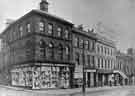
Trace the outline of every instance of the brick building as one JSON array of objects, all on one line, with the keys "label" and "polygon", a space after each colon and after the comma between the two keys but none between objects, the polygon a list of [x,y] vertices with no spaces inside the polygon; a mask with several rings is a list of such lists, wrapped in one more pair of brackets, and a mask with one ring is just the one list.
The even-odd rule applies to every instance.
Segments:
[{"label": "brick building", "polygon": [[6,68],[8,74],[9,83],[13,86],[29,87],[33,89],[55,88],[70,88],[72,84],[73,73],[73,69],[74,65],[72,62],[72,39],[71,32],[73,24],[63,19],[56,16],[52,15],[48,12],[48,3],[46,0],[42,0],[40,4],[40,10],[33,10],[28,13],[17,20],[13,22],[3,31],[1,35],[3,46],[2,50],[5,55],[4,57],[6,62],[3,63]]}]

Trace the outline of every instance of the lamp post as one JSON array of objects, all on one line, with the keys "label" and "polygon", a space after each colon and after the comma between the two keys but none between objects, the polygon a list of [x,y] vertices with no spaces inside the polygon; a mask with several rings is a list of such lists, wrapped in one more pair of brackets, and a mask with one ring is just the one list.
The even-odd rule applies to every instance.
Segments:
[{"label": "lamp post", "polygon": [[85,90],[86,84],[86,78],[85,74],[86,76],[85,71],[85,53],[83,48],[83,54],[82,52],[83,56],[83,70],[82,68],[83,75],[83,81],[82,90],[83,96],[85,96],[85,94],[86,88]]}]

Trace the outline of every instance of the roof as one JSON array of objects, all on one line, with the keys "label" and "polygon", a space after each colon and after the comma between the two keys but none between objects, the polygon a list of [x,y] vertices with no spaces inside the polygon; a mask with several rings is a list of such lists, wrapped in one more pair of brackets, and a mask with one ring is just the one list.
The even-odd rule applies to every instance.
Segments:
[{"label": "roof", "polygon": [[115,44],[115,42],[109,39],[108,39],[104,36],[102,36],[98,34],[96,34],[97,39],[98,41],[110,46],[115,47],[116,47]]},{"label": "roof", "polygon": [[7,30],[15,24],[24,18],[26,18],[26,17],[31,15],[35,13],[35,14],[39,14],[42,15],[47,16],[56,20],[58,20],[62,22],[70,25],[72,26],[74,25],[70,22],[66,20],[55,15],[53,15],[47,12],[41,10],[37,10],[36,9],[32,10],[23,16],[22,16],[11,24],[7,27],[5,29],[0,35],[3,35],[1,34],[5,33],[6,29]]},{"label": "roof", "polygon": [[84,30],[81,30],[75,27],[73,27],[72,31],[73,29],[73,32],[86,36],[91,38],[96,39],[96,37],[95,33],[91,32],[88,32]]}]

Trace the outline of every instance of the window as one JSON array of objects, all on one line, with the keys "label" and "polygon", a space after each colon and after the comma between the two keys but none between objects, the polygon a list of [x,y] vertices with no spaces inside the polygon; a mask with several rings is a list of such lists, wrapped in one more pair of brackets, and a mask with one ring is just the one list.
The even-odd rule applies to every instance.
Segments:
[{"label": "window", "polygon": [[58,47],[58,58],[61,59],[62,59],[63,55],[63,46],[60,44]]},{"label": "window", "polygon": [[79,65],[80,65],[80,57],[79,53],[76,53],[75,56],[76,64]]},{"label": "window", "polygon": [[48,24],[48,33],[51,34],[53,33],[53,24]]},{"label": "window", "polygon": [[66,55],[69,55],[69,47],[67,46],[65,47]]},{"label": "window", "polygon": [[87,55],[87,61],[88,59],[87,64],[87,65],[91,66],[91,61],[90,63],[91,59],[90,61],[90,55]]},{"label": "window", "polygon": [[39,53],[41,57],[45,57],[46,55],[46,47],[45,49],[46,45],[45,43],[42,39],[41,41],[40,39],[39,46],[40,53]]},{"label": "window", "polygon": [[26,31],[29,32],[31,32],[31,25],[28,23],[26,27]]},{"label": "window", "polygon": [[69,37],[69,32],[66,28],[65,33],[65,38],[68,39]]},{"label": "window", "polygon": [[79,46],[79,38],[76,38],[75,36],[74,42],[74,46],[77,47]]},{"label": "window", "polygon": [[39,28],[40,32],[43,32],[44,30],[45,25],[43,21],[40,21],[39,24]]},{"label": "window", "polygon": [[85,43],[84,46],[85,44],[85,49],[89,49],[89,41],[87,39],[84,43]]},{"label": "window", "polygon": [[62,35],[62,28],[60,27],[57,28],[57,33],[58,37],[61,37]]},{"label": "window", "polygon": [[100,68],[100,58],[98,58],[98,68]]},{"label": "window", "polygon": [[23,27],[21,26],[20,25],[19,30],[20,36],[23,36]]},{"label": "window", "polygon": [[83,48],[83,44],[84,42],[81,38],[80,40],[80,48]]},{"label": "window", "polygon": [[102,67],[101,65],[102,69],[104,67],[103,62],[104,64],[103,59],[101,59],[101,63]]},{"label": "window", "polygon": [[54,53],[53,55],[53,46],[54,48],[53,43],[49,43],[48,48],[48,54],[49,58],[53,57]]},{"label": "window", "polygon": [[95,58],[96,57],[92,56],[92,64],[95,65]]}]

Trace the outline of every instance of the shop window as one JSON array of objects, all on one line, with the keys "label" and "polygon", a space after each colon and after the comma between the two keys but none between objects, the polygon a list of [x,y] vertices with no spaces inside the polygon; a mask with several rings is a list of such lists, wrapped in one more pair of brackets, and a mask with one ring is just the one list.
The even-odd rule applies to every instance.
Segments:
[{"label": "shop window", "polygon": [[51,34],[53,33],[53,24],[50,24],[49,22],[48,27],[48,33]]},{"label": "shop window", "polygon": [[62,35],[62,28],[60,27],[57,28],[57,33],[58,37],[61,37]]},{"label": "shop window", "polygon": [[45,25],[43,21],[40,21],[39,24],[39,30],[40,32],[44,32],[45,30]]},{"label": "shop window", "polygon": [[31,32],[31,26],[29,22],[26,26],[26,30],[27,32]]}]

